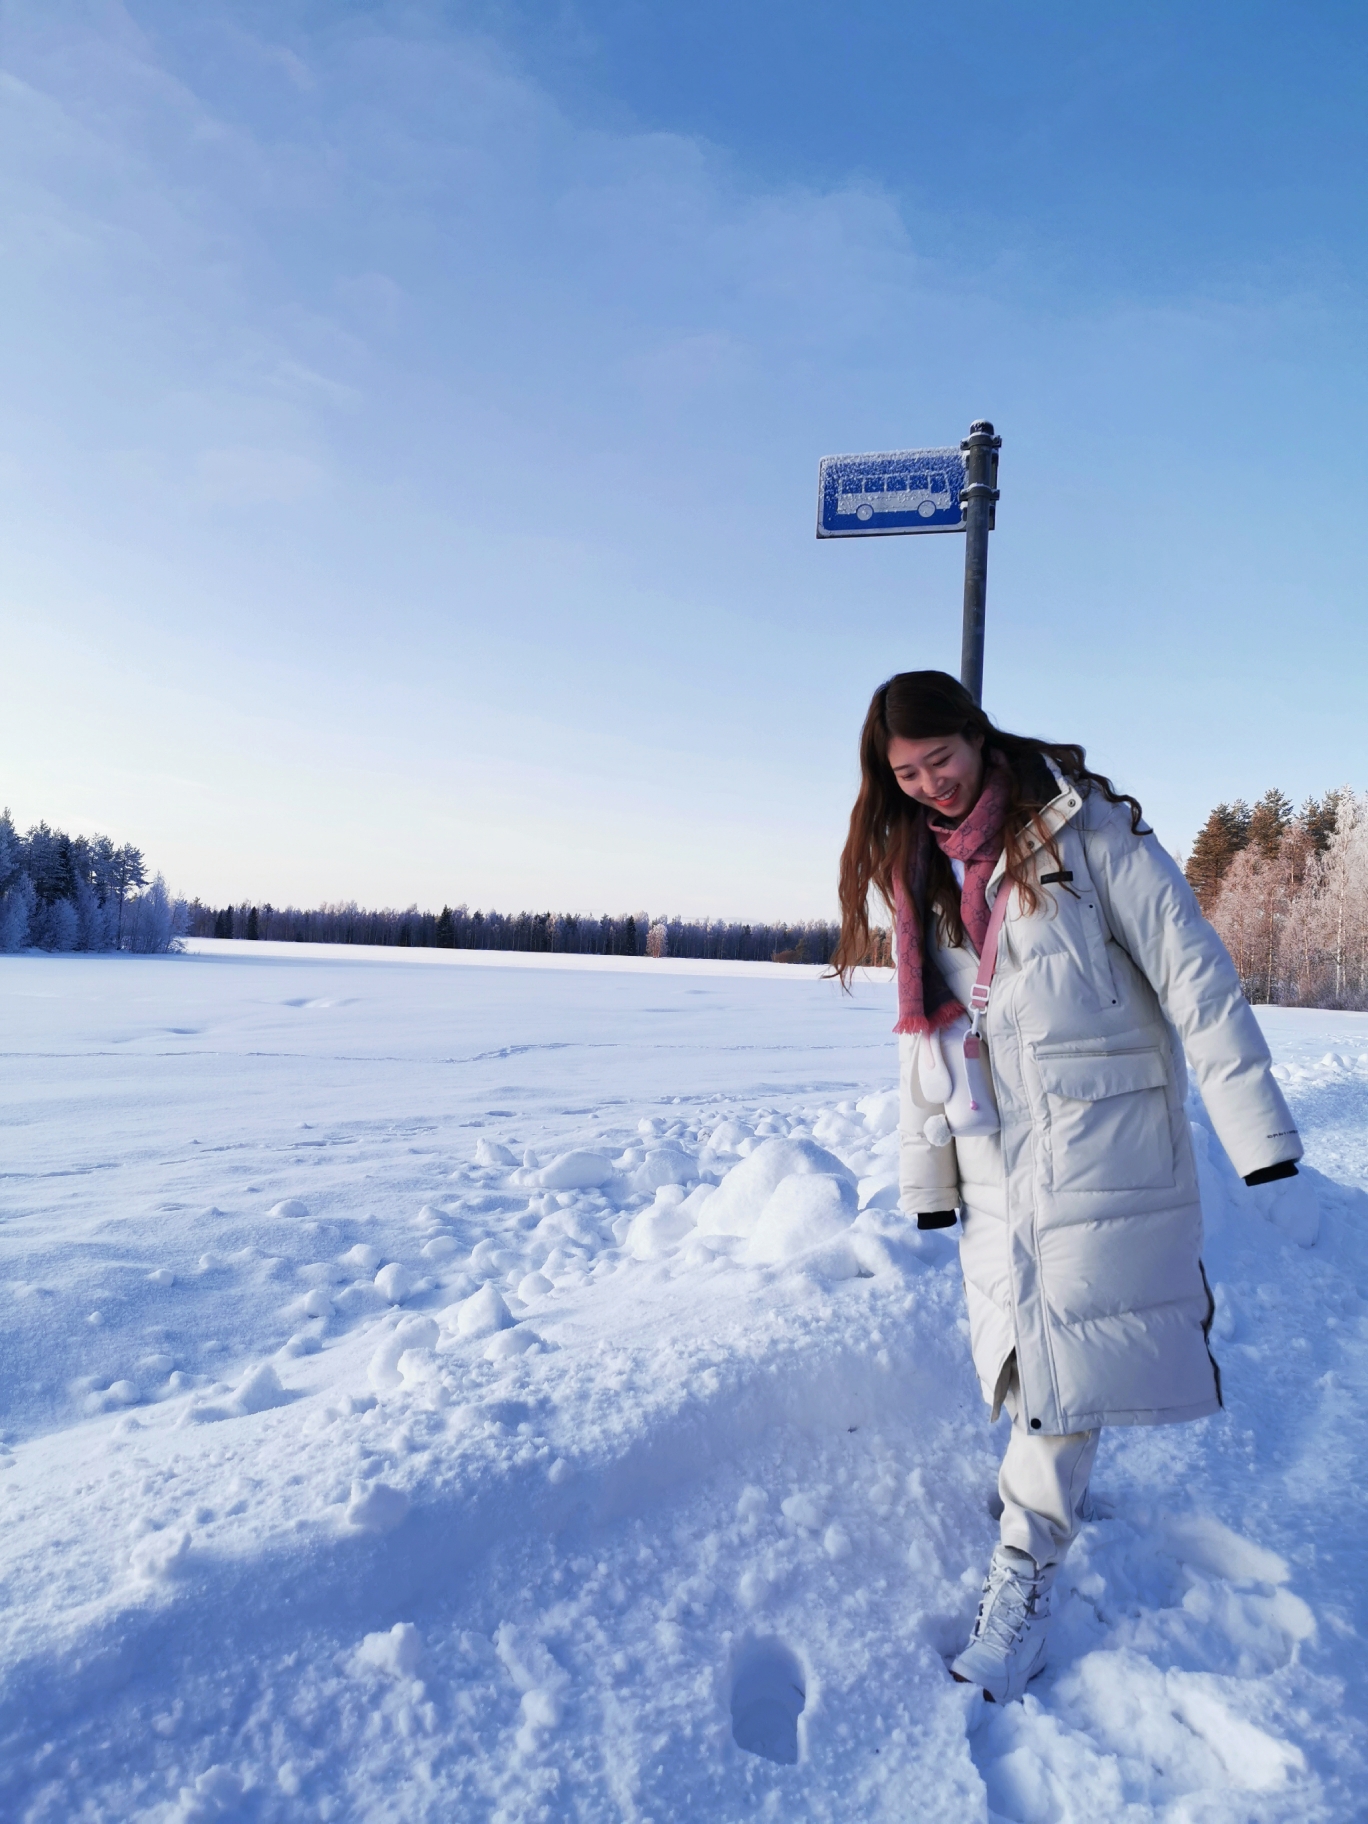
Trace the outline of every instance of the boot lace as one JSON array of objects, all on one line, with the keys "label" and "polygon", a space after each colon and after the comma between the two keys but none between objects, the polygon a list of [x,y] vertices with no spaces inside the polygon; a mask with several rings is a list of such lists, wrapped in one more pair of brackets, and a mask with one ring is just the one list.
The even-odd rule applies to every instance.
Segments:
[{"label": "boot lace", "polygon": [[1030,1573],[1017,1569],[1009,1562],[999,1562],[992,1567],[974,1628],[974,1641],[984,1640],[1003,1653],[1008,1652],[1038,1612],[1043,1589],[1041,1573],[1033,1564]]}]

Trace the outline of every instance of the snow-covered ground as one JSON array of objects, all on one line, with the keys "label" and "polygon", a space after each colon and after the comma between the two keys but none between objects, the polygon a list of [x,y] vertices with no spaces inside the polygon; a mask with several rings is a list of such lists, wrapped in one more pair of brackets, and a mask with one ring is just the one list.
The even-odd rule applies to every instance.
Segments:
[{"label": "snow-covered ground", "polygon": [[1196,1426],[1105,1434],[1094,1483],[1113,1514],[1088,1526],[1066,1568],[1052,1667],[1022,1704],[997,1709],[947,1678],[943,1657],[963,1643],[995,1530],[990,1511],[999,1450],[971,1377],[953,1243],[908,1231],[896,1212],[891,988],[873,981],[846,999],[813,971],[201,944],[188,956],[0,958],[4,1082],[0,1214],[5,1300],[0,1335],[0,1817],[6,1819],[709,1820],[1309,1821],[1364,1818],[1367,1808],[1368,1016],[1275,1011],[1263,1015],[1313,1168],[1289,1186],[1245,1192],[1195,1107],[1227,1410]]}]

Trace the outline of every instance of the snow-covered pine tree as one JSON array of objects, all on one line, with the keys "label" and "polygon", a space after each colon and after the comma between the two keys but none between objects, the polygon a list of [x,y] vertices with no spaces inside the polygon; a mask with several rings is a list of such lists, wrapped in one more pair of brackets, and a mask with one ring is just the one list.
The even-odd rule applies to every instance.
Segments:
[{"label": "snow-covered pine tree", "polygon": [[124,947],[135,954],[163,954],[175,948],[185,928],[187,911],[184,901],[172,900],[162,876],[158,873],[142,894],[129,901],[126,907]]},{"label": "snow-covered pine tree", "polygon": [[[106,907],[101,901],[91,880],[82,873],[78,873],[72,903],[77,919],[77,935],[75,948],[82,951],[99,951],[110,947],[113,932],[106,917]],[[115,909],[111,906],[107,909],[111,915]]]},{"label": "snow-covered pine tree", "polygon": [[122,946],[124,906],[128,896],[146,885],[147,877],[142,851],[132,844],[125,844],[112,854],[110,868],[110,881],[116,904],[116,922],[115,941],[117,946]]},{"label": "snow-covered pine tree", "polygon": [[23,840],[23,865],[34,887],[43,910],[58,902],[70,900],[75,884],[71,861],[70,838],[42,822],[29,829]]},{"label": "snow-covered pine tree", "polygon": [[36,896],[24,870],[22,844],[7,807],[0,816],[0,952],[10,953],[25,947],[29,941],[29,927]]},{"label": "snow-covered pine tree", "polygon": [[1331,790],[1319,801],[1311,797],[1307,798],[1298,814],[1298,822],[1305,831],[1314,851],[1324,855],[1336,830],[1338,805],[1342,796],[1342,791]]},{"label": "snow-covered pine tree", "polygon": [[8,953],[24,948],[29,941],[29,924],[36,896],[24,870],[22,844],[7,807],[0,816],[0,952]]},{"label": "snow-covered pine tree", "polygon": [[1271,788],[1259,799],[1250,813],[1246,838],[1247,845],[1258,851],[1265,860],[1272,861],[1278,857],[1284,835],[1292,821],[1292,803],[1279,789]]},{"label": "snow-covered pine tree", "polygon": [[1221,803],[1212,811],[1196,839],[1184,871],[1204,912],[1209,914],[1226,873],[1235,857],[1247,845],[1252,814],[1244,800],[1236,800],[1233,804]]},{"label": "snow-covered pine tree", "polygon": [[56,952],[70,952],[77,948],[80,932],[80,923],[76,907],[70,898],[61,897],[46,901],[39,896],[29,919],[29,941],[37,947]]},{"label": "snow-covered pine tree", "polygon": [[33,940],[31,934],[32,916],[37,902],[33,886],[26,875],[20,873],[12,886],[0,897],[0,952],[11,953],[27,947]]}]

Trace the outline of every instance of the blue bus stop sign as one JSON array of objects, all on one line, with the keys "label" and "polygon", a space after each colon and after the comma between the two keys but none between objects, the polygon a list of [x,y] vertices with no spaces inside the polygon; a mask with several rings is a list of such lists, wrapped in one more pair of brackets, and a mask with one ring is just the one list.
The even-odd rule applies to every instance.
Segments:
[{"label": "blue bus stop sign", "polygon": [[817,538],[963,531],[966,523],[960,497],[966,476],[964,455],[958,447],[923,450],[826,457],[820,461]]}]

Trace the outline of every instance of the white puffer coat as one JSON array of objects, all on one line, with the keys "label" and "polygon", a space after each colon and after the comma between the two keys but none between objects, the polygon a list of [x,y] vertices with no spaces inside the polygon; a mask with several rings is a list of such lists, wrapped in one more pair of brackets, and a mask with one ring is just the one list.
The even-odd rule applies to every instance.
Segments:
[{"label": "white puffer coat", "polygon": [[[1064,785],[1041,819],[1060,850],[1058,863],[1037,845],[1031,864],[1039,876],[1065,878],[1039,887],[1041,907],[1025,915],[1016,897],[1004,920],[984,1033],[1001,1119],[1001,1134],[931,1145],[924,1128],[940,1108],[924,1099],[916,1065],[919,1039],[902,1038],[901,1190],[908,1214],[962,1207],[961,1252],[976,1373],[995,1414],[1009,1357],[1015,1350],[1025,1425],[1048,1436],[1111,1424],[1153,1424],[1201,1417],[1219,1407],[1218,1377],[1206,1343],[1212,1305],[1201,1261],[1202,1221],[1185,1103],[1187,1058],[1216,1131],[1240,1175],[1300,1156],[1303,1149],[1270,1068],[1270,1056],[1227,953],[1176,865],[1147,829],[1133,834],[1128,807]],[[967,942],[962,948],[935,947],[936,962],[959,1000],[967,1007],[979,960]],[[990,904],[1003,883],[1004,857],[988,886]]]}]

